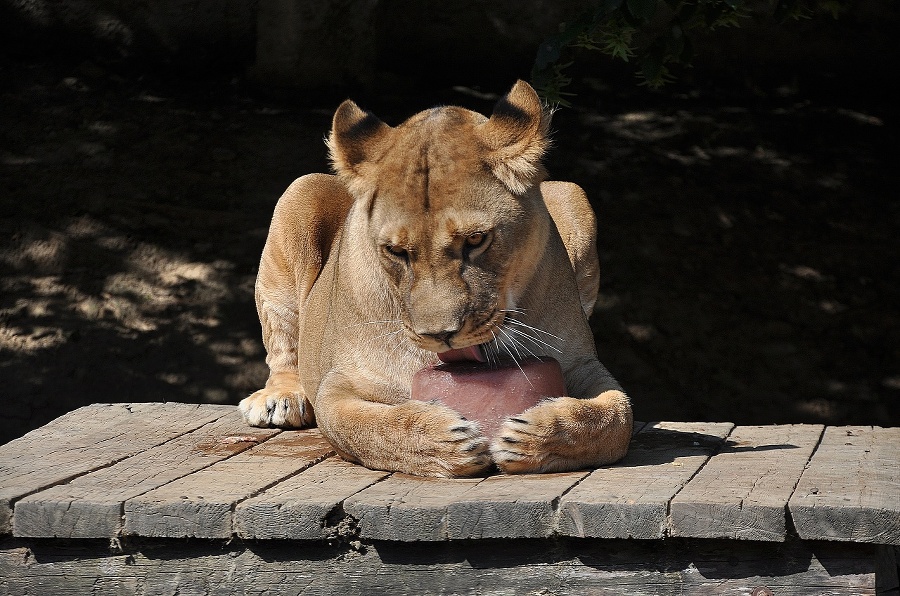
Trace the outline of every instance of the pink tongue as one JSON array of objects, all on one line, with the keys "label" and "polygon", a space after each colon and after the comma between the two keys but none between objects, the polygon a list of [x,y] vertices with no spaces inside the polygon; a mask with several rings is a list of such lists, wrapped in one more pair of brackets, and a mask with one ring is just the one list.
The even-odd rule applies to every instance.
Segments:
[{"label": "pink tongue", "polygon": [[487,362],[479,345],[473,345],[465,348],[448,350],[437,354],[439,358],[444,363],[473,361],[478,362]]}]

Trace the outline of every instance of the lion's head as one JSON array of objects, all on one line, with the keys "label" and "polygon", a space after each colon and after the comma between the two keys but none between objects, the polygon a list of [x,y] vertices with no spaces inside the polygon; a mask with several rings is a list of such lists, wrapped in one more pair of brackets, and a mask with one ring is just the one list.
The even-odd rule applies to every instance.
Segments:
[{"label": "lion's head", "polygon": [[548,143],[549,116],[532,88],[520,80],[498,104],[490,118],[458,107],[439,107],[419,113],[393,128],[348,100],[337,109],[328,141],[334,168],[355,199],[357,211],[365,217],[361,229],[350,230],[364,240],[396,294],[407,335],[420,348],[436,352],[462,349],[489,341],[530,280],[547,241],[551,222],[537,187],[545,175],[541,160]]}]

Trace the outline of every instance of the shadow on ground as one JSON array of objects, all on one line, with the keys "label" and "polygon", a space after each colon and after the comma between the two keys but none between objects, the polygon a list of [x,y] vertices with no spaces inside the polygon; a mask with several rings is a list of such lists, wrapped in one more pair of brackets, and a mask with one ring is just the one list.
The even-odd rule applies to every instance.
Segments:
[{"label": "shadow on ground", "polygon": [[[712,95],[660,96],[598,88],[579,95],[579,107],[558,112],[551,174],[584,185],[600,220],[601,298],[592,321],[602,359],[633,396],[637,419],[726,420],[741,423],[815,422],[900,425],[900,353],[896,176],[888,157],[896,144],[895,113],[882,105],[816,100],[793,95],[764,100]],[[294,177],[327,168],[323,141],[335,101],[297,103],[253,97],[236,81],[177,85],[117,75],[89,62],[77,65],[3,63],[0,67],[0,387],[5,413],[0,422],[0,444],[73,408],[93,402],[171,400],[234,403],[263,383],[266,372],[253,299],[255,270],[274,202]],[[390,124],[439,100],[488,111],[490,102],[459,89],[430,95],[381,98],[374,107]]]}]

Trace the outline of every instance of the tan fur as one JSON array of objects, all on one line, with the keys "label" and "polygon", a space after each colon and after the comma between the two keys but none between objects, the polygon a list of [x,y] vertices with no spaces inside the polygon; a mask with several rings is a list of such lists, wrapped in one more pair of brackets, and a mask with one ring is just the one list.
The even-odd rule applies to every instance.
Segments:
[{"label": "tan fur", "polygon": [[[277,204],[261,262],[255,293],[271,375],[265,386],[239,404],[248,422],[256,426],[301,427],[316,423],[342,457],[372,468],[435,476],[461,476],[482,473],[494,465],[509,473],[567,470],[609,464],[626,454],[633,420],[628,397],[597,359],[587,319],[597,295],[597,263],[594,216],[581,188],[565,182],[542,182],[549,118],[531,87],[519,81],[488,118],[455,106],[423,111],[393,129],[347,100],[337,110],[328,142],[337,176],[315,174],[302,177],[290,186]],[[496,337],[512,351],[510,337],[518,337],[530,352],[543,348],[562,364],[569,397],[550,399],[504,422],[499,436],[489,443],[474,424],[445,406],[409,400],[410,381],[417,370],[436,361],[436,352],[490,342]],[[524,322],[541,332],[519,326]]]}]

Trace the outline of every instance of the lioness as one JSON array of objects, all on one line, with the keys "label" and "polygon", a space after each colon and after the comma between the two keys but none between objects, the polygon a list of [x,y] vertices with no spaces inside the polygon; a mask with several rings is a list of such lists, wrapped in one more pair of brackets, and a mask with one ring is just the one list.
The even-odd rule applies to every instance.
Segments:
[{"label": "lioness", "polygon": [[[549,114],[530,85],[519,80],[489,118],[459,107],[440,107],[418,113],[394,129],[348,100],[337,109],[327,142],[336,175],[312,174],[299,178],[284,193],[275,208],[256,283],[256,299],[270,374],[265,387],[241,401],[240,408],[250,425],[295,428],[316,424],[342,458],[371,468],[430,476],[462,476],[480,474],[495,465],[505,473],[563,471],[612,463],[625,455],[633,426],[629,399],[598,359],[586,315],[591,312],[598,290],[594,214],[581,188],[566,182],[546,182],[541,160],[548,143]],[[410,400],[411,377],[445,351],[543,354],[559,359],[569,397],[548,399],[505,422],[496,438],[488,442],[476,425],[442,404]]]}]

